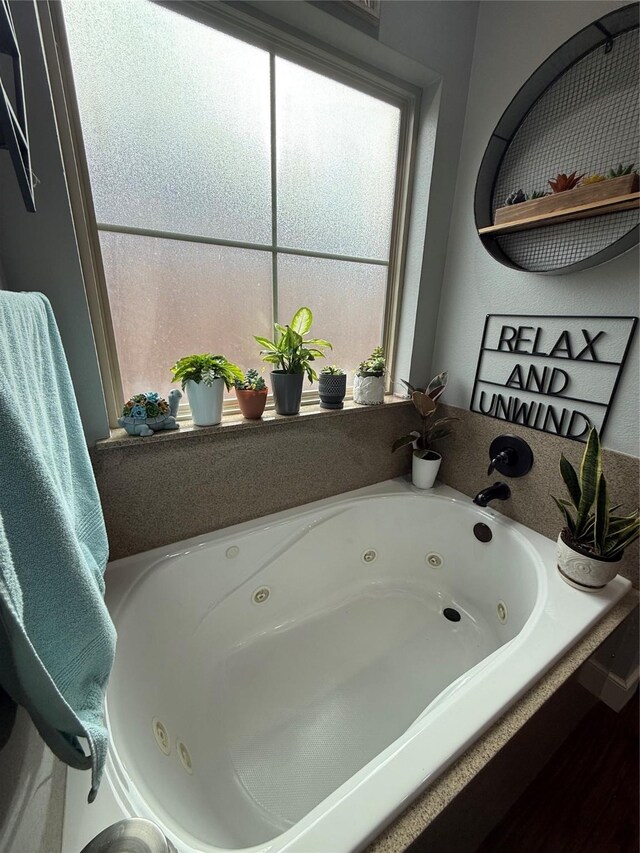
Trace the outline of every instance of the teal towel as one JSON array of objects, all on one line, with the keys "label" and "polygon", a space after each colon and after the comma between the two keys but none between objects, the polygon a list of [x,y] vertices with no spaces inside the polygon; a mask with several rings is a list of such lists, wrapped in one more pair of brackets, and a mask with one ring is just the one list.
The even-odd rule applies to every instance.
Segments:
[{"label": "teal towel", "polygon": [[[44,295],[0,291],[0,630],[0,683],[13,699],[27,709],[44,740],[62,760],[74,767],[93,770],[89,800],[95,799],[106,757],[108,738],[104,720],[104,694],[115,651],[115,631],[104,602],[104,572],[109,552],[101,507],[64,352],[51,306]],[[90,755],[86,755],[78,738],[86,738]]]}]

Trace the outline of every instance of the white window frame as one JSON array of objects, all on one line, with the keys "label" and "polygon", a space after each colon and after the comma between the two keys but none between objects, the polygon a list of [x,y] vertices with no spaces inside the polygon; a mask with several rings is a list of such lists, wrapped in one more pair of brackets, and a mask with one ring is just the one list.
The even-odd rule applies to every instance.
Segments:
[{"label": "white window frame", "polygon": [[[387,393],[391,390],[406,250],[420,93],[418,88],[368,66],[261,14],[256,16],[221,3],[212,4],[206,0],[152,0],[162,6],[267,50],[270,56],[272,241],[268,244],[228,240],[157,230],[98,223],[96,219],[61,4],[58,0],[40,4],[41,27],[79,252],[103,384],[103,389],[110,427],[115,428],[124,403],[123,390],[99,238],[99,230],[259,250],[272,253],[273,306],[277,313],[277,257],[278,253],[360,262],[388,267],[382,341],[387,357]],[[399,141],[389,261],[282,247],[277,243],[275,122],[274,69],[276,56],[285,58],[396,106],[400,109]],[[317,390],[307,390],[303,395],[303,405],[317,403]],[[236,401],[228,400],[224,406],[225,413],[238,412]],[[179,416],[188,419],[188,408],[183,406]]]}]

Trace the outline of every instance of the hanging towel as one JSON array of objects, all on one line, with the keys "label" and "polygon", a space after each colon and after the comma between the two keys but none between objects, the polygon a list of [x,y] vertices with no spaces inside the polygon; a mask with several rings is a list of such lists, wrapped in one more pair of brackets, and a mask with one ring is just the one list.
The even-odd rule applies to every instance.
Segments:
[{"label": "hanging towel", "polygon": [[[92,770],[90,803],[96,796],[106,756],[108,738],[104,720],[104,694],[115,651],[115,631],[104,602],[104,571],[109,551],[99,498],[88,454],[67,363],[51,306],[43,294],[0,291],[0,683],[13,699],[27,709],[44,740],[59,758],[74,767]],[[86,738],[90,755],[86,755],[79,738]]]}]

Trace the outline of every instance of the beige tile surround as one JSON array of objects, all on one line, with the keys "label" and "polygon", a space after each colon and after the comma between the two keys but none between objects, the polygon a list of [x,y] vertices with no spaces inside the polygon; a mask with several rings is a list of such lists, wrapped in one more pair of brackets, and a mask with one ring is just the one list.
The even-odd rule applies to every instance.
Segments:
[{"label": "beige tile surround", "polygon": [[392,441],[416,426],[413,405],[400,400],[373,407],[354,406],[339,412],[312,409],[299,416],[283,418],[270,415],[262,422],[249,422],[233,416],[221,427],[183,429],[182,434],[165,432],[148,438],[128,437],[121,431],[92,451],[92,460],[104,511],[112,560],[406,474],[409,470],[409,453],[391,453]]},{"label": "beige tile surround", "polygon": [[[129,437],[120,429],[91,453],[105,515],[112,560],[402,475],[409,471],[409,450],[391,454],[392,440],[418,425],[411,403],[389,397],[381,407],[362,407],[351,403],[340,413],[309,407],[299,416],[287,418],[268,413],[262,422],[247,422],[239,416],[228,416],[221,427],[198,428],[191,427],[146,438]],[[577,466],[583,450],[582,444],[450,406],[442,406],[446,413],[459,418],[453,434],[439,445],[443,458],[439,479],[471,497],[488,484],[501,478],[499,474],[487,475],[489,445],[498,434],[513,433],[526,439],[534,452],[534,465],[529,475],[508,481],[513,493],[509,501],[495,504],[500,511],[553,539],[560,530],[559,514],[549,494],[564,494],[558,463],[562,452]],[[639,459],[605,449],[604,468],[614,498],[631,511],[638,505]],[[624,555],[619,571],[638,587],[638,543]]]}]

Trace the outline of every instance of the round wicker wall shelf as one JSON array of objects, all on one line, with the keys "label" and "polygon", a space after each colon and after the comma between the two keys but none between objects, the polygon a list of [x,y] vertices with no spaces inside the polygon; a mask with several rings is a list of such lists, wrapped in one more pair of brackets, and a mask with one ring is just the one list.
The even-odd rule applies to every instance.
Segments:
[{"label": "round wicker wall shelf", "polygon": [[[571,273],[604,263],[638,244],[640,219],[638,181],[640,133],[639,96],[639,7],[636,3],[620,8],[590,24],[557,49],[523,85],[504,112],[489,141],[478,174],[474,201],[476,225],[483,245],[496,260],[515,269],[546,274]],[[621,165],[634,167],[629,174],[513,205],[506,205],[506,198],[521,188],[527,196],[550,191],[548,181],[559,174],[601,175]]]}]

